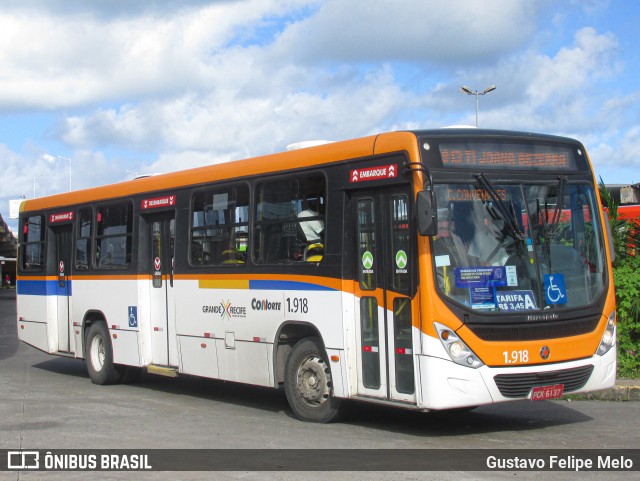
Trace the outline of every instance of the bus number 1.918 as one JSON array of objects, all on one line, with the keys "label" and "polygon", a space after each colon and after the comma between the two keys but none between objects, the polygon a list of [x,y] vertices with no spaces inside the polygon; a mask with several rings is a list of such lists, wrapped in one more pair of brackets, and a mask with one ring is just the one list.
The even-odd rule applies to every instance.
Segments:
[{"label": "bus number 1.918", "polygon": [[527,363],[529,360],[529,354],[528,350],[515,350],[510,352],[508,351],[503,351],[504,360],[505,364],[520,363]]},{"label": "bus number 1.918", "polygon": [[304,298],[286,298],[287,312],[292,313],[308,313],[308,299]]}]

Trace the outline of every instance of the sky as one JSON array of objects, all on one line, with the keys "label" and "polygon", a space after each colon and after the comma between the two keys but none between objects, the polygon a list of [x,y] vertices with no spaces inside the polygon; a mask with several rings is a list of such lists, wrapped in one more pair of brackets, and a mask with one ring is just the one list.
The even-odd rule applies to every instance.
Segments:
[{"label": "sky", "polygon": [[479,127],[531,131],[577,138],[587,147],[597,175],[608,184],[640,183],[640,2],[633,0],[237,0],[0,0],[0,213],[15,231],[16,221],[9,220],[9,200],[53,194],[131,179],[139,175],[174,171],[286,150],[288,144],[308,140],[343,140],[389,131],[475,124],[475,97],[461,93],[462,84],[480,92],[494,84],[497,89],[479,98]]}]

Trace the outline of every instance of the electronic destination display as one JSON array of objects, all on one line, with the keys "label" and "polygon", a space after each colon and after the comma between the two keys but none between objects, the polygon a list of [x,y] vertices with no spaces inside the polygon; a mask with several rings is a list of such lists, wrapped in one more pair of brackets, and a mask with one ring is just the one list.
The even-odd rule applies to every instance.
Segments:
[{"label": "electronic destination display", "polygon": [[541,144],[528,144],[508,142],[491,142],[491,143],[469,140],[460,142],[443,142],[439,144],[439,151],[443,167],[464,167],[482,169],[498,169],[511,168],[519,170],[554,170],[563,171],[576,169],[576,164],[572,148]]}]

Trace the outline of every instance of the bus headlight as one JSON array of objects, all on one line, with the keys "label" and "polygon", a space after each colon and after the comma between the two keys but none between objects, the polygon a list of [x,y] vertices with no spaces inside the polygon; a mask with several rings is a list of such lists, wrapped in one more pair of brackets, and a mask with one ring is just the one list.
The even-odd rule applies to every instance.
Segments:
[{"label": "bus headlight", "polygon": [[458,336],[449,328],[438,323],[434,323],[440,339],[442,343],[453,362],[468,367],[476,368],[485,365]]},{"label": "bus headlight", "polygon": [[597,355],[603,356],[612,348],[615,343],[616,336],[615,333],[615,329],[616,311],[613,311],[609,317],[607,325],[598,348],[596,352]]}]

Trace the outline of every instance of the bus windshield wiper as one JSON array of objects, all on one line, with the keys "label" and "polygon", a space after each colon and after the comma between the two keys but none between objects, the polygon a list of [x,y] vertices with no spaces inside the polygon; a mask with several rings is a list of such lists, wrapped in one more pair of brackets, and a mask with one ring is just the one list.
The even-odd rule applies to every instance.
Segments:
[{"label": "bus windshield wiper", "polygon": [[524,241],[525,237],[516,220],[515,210],[512,201],[510,201],[510,208],[506,206],[495,190],[495,189],[483,173],[475,175],[475,176],[479,185],[490,197],[497,208],[498,212],[504,221],[508,232],[513,238],[520,241]]},{"label": "bus windshield wiper", "polygon": [[565,176],[558,177],[559,182],[557,199],[551,222],[547,229],[548,233],[548,240],[556,234],[560,221],[562,211],[564,207],[564,193],[567,177]]},{"label": "bus windshield wiper", "polygon": [[540,200],[536,198],[537,212],[537,217],[542,224],[543,236],[544,240],[545,240],[544,244],[545,252],[549,261],[549,266],[551,266],[550,241],[552,236],[551,235],[550,228],[547,221],[548,215],[548,210],[545,203],[545,209],[543,213],[540,204]]}]

